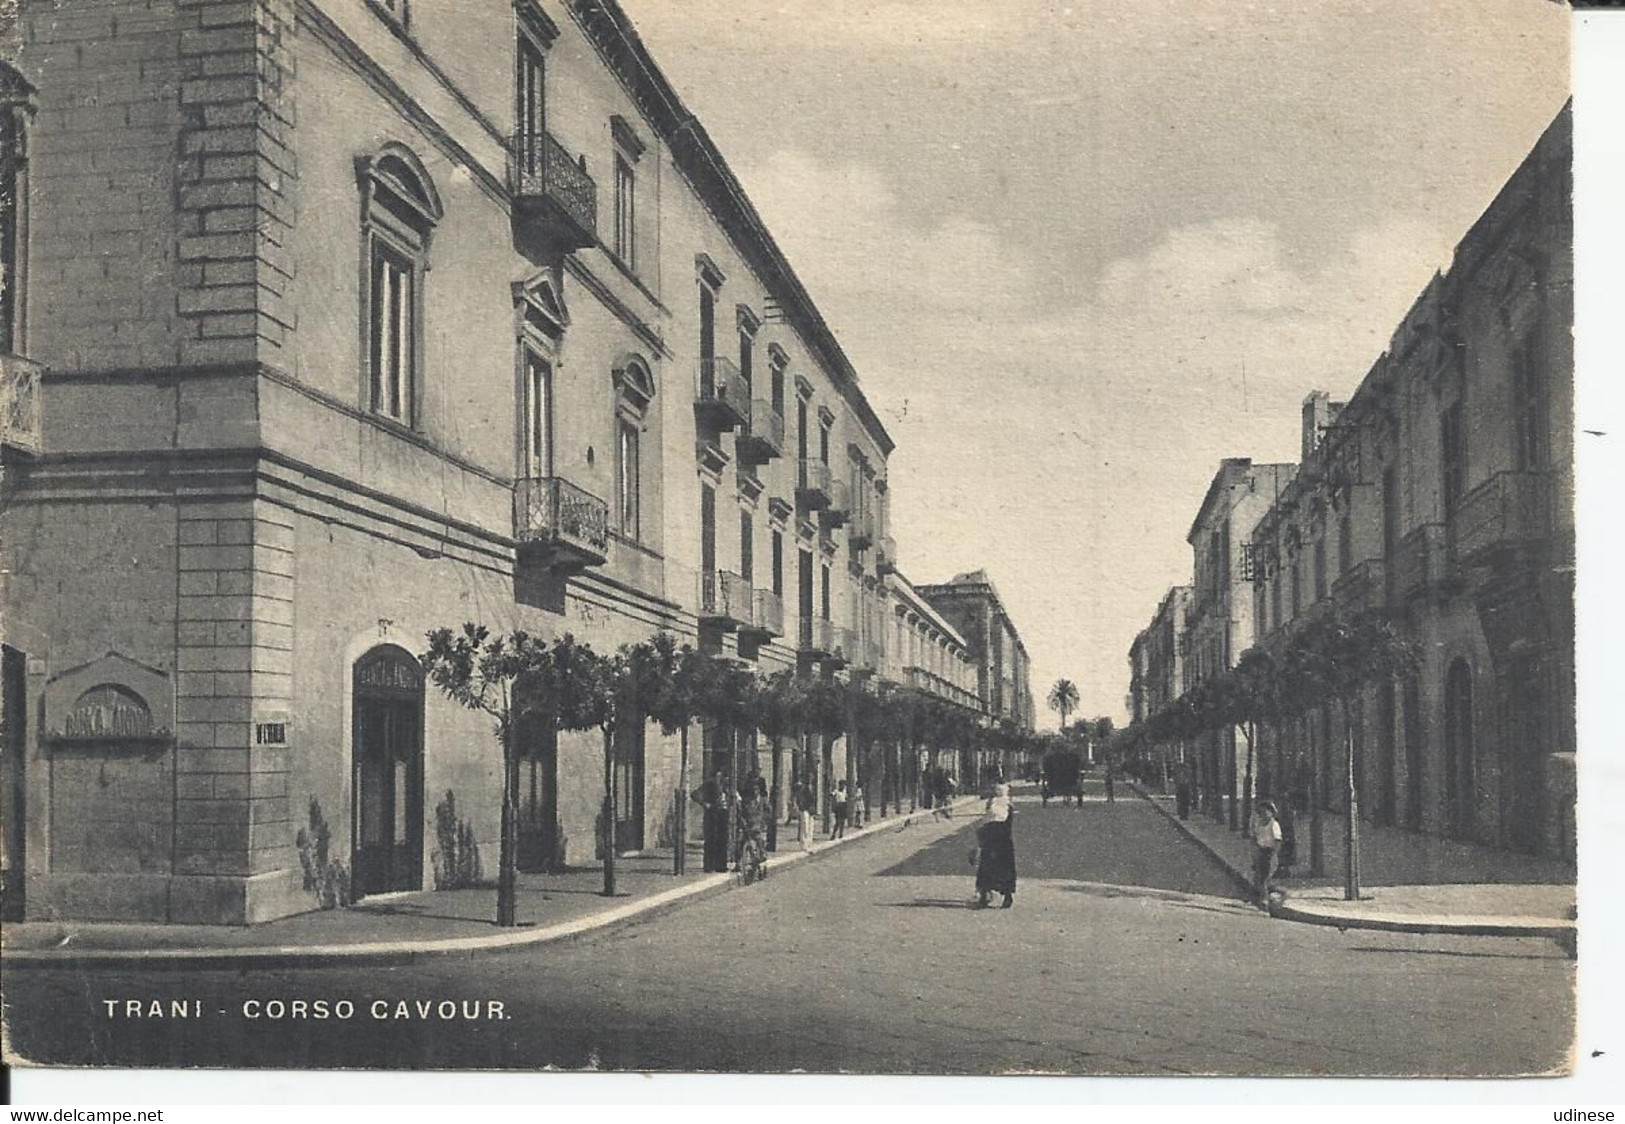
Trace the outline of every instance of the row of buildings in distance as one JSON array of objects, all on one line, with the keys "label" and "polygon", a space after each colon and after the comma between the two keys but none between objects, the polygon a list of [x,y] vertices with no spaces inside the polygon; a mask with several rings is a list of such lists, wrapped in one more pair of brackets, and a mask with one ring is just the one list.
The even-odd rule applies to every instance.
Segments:
[{"label": "row of buildings in distance", "polygon": [[[1253,646],[1280,650],[1303,621],[1335,607],[1350,616],[1381,609],[1417,647],[1421,663],[1415,675],[1371,687],[1354,710],[1352,736],[1361,815],[1375,822],[1572,861],[1575,796],[1571,111],[1565,107],[1456,249],[1452,264],[1420,293],[1389,345],[1345,403],[1315,391],[1303,403],[1301,460],[1297,465],[1224,460],[1189,531],[1195,581],[1170,590],[1130,651],[1133,717],[1143,722]],[[1343,718],[1329,705],[1263,731],[1259,786],[1304,808],[1313,800],[1332,810],[1342,806]],[[1234,801],[1244,780],[1241,739],[1228,729],[1196,743],[1163,748],[1188,760],[1204,787]],[[1321,767],[1291,780],[1267,772],[1285,753],[1318,756]],[[1333,778],[1316,793],[1304,777]]]},{"label": "row of buildings in distance", "polygon": [[[567,632],[605,653],[664,629],[722,657],[805,674],[886,680],[954,702],[986,721],[1033,725],[1026,653],[985,573],[915,588],[898,572],[887,465],[894,446],[842,349],[711,139],[667,81],[615,0],[304,0],[70,0],[24,8],[5,42],[0,87],[4,113],[4,495],[0,502],[5,704],[0,796],[5,904],[12,915],[246,923],[310,909],[296,839],[321,825],[350,864],[357,896],[427,884],[436,804],[449,792],[479,841],[495,841],[501,770],[486,720],[427,692],[417,657],[428,629],[471,621],[555,638]],[[522,859],[535,869],[593,860],[602,765],[595,734],[525,746]],[[671,844],[679,742],[652,727],[621,738],[616,836],[629,848]],[[845,775],[844,744],[824,758]]]}]

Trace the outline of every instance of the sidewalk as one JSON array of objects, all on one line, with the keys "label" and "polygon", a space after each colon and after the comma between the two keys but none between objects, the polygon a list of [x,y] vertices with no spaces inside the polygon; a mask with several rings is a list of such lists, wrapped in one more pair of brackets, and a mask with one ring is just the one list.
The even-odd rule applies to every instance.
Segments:
[{"label": "sidewalk", "polygon": [[[0,956],[6,965],[183,967],[197,969],[215,966],[306,967],[335,963],[400,964],[425,956],[482,954],[572,938],[742,884],[735,873],[703,873],[702,847],[691,842],[684,876],[672,875],[672,849],[653,849],[616,860],[617,897],[602,896],[603,873],[600,864],[555,874],[520,874],[517,928],[495,927],[495,887],[379,895],[344,909],[310,912],[248,927],[58,921],[9,922],[0,933]],[[904,820],[931,822],[931,811],[923,809],[913,814],[876,819],[834,841],[817,831],[805,846],[795,839],[795,828],[779,825],[778,851],[768,855],[769,874],[845,844],[901,825]],[[952,807],[962,815],[976,799],[964,797]]]},{"label": "sidewalk", "polygon": [[[1361,823],[1362,899],[1354,902],[1343,900],[1343,817],[1327,813],[1322,816],[1327,878],[1288,877],[1276,879],[1282,892],[1270,905],[1271,916],[1313,924],[1404,932],[1553,938],[1573,954],[1576,934],[1574,870],[1564,864],[1488,847]],[[1225,868],[1241,888],[1251,895],[1252,846],[1245,834],[1196,811],[1184,822],[1177,818],[1174,799],[1136,787],[1138,793]],[[1299,872],[1307,866],[1309,819],[1300,816],[1298,831]]]}]

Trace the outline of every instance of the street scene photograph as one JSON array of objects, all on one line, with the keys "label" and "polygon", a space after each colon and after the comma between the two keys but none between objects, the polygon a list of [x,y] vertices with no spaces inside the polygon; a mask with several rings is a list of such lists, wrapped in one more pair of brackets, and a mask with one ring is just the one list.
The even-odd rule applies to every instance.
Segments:
[{"label": "street scene photograph", "polygon": [[776,1074],[1548,1078],[1575,1073],[1580,937],[1576,658],[1573,13],[1546,0],[1099,3],[1086,0],[20,0],[0,4],[0,1045],[11,1067]]}]

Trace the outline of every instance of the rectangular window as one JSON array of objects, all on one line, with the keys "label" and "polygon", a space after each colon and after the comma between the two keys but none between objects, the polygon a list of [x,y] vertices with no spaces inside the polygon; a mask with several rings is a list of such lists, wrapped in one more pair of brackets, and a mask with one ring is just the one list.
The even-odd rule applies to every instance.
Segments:
[{"label": "rectangular window", "polygon": [[831,619],[831,590],[830,585],[831,571],[829,565],[826,563],[821,565],[821,618],[827,621]]},{"label": "rectangular window", "polygon": [[739,335],[739,364],[742,400],[748,402],[753,398],[753,339],[749,333],[741,331]]},{"label": "rectangular window", "polygon": [[1345,510],[1339,519],[1338,540],[1338,551],[1339,573],[1346,573],[1353,567],[1353,529],[1351,513]]},{"label": "rectangular window", "polygon": [[808,404],[804,398],[798,398],[798,406],[796,415],[797,427],[798,459],[805,461],[809,456],[808,429]]},{"label": "rectangular window", "polygon": [[773,409],[781,418],[784,414],[785,388],[785,370],[783,364],[774,362],[772,366],[771,377],[771,401]]},{"label": "rectangular window", "polygon": [[752,515],[747,511],[741,511],[740,520],[740,574],[748,584],[754,585],[754,531]]},{"label": "rectangular window", "polygon": [[414,266],[410,259],[375,237],[372,243],[370,293],[370,358],[371,408],[374,412],[405,424],[412,424],[413,412],[411,373],[414,361]]},{"label": "rectangular window", "polygon": [[1313,549],[1313,568],[1314,596],[1317,601],[1325,599],[1328,591],[1328,582],[1325,528],[1323,524],[1317,531]]},{"label": "rectangular window", "polygon": [[1291,565],[1291,595],[1290,602],[1292,615],[1295,619],[1301,611],[1301,556],[1294,556]]},{"label": "rectangular window", "polygon": [[1513,397],[1516,467],[1521,471],[1538,471],[1547,468],[1546,409],[1545,387],[1537,367],[1526,349],[1520,347],[1513,356]]},{"label": "rectangular window", "polygon": [[1282,588],[1281,574],[1278,566],[1272,566],[1270,581],[1270,612],[1272,627],[1277,627],[1281,624],[1282,598],[1281,594]]},{"label": "rectangular window", "polygon": [[627,266],[635,271],[637,267],[635,222],[636,192],[635,172],[626,157],[616,154],[614,172],[614,252]]},{"label": "rectangular window", "polygon": [[551,372],[549,363],[528,350],[525,354],[525,398],[524,475],[532,479],[553,476],[551,454]]},{"label": "rectangular window", "polygon": [[520,35],[518,46],[516,81],[519,142],[519,155],[524,160],[526,174],[536,174],[541,170],[540,163],[543,158],[545,130],[544,65],[542,52],[528,37]]},{"label": "rectangular window", "polygon": [[714,370],[711,361],[715,356],[715,295],[709,287],[702,285],[700,294],[699,323],[699,354],[702,365],[702,389],[708,392],[705,396],[710,397],[710,392],[714,387]]},{"label": "rectangular window", "polygon": [[820,461],[827,466],[830,461],[831,430],[827,424],[820,424]]},{"label": "rectangular window", "polygon": [[701,484],[701,565],[705,607],[710,608],[715,605],[716,552],[715,491],[710,484]]},{"label": "rectangular window", "polygon": [[1454,512],[1465,493],[1466,473],[1466,436],[1461,403],[1457,403],[1447,408],[1441,416],[1441,464],[1442,470],[1441,493],[1443,509],[1446,517]]},{"label": "rectangular window", "polygon": [[1397,470],[1391,466],[1384,470],[1382,478],[1383,531],[1383,551],[1385,559],[1391,559],[1397,550],[1400,536],[1400,499]]},{"label": "rectangular window", "polygon": [[22,282],[26,265],[26,224],[25,217],[27,182],[25,170],[27,136],[22,113],[13,107],[0,105],[0,354],[17,354],[23,351],[22,329],[25,306]]},{"label": "rectangular window", "polygon": [[775,529],[772,533],[771,538],[772,590],[774,595],[783,598],[783,536],[781,532]]},{"label": "rectangular window", "polygon": [[635,421],[622,417],[619,421],[619,430],[617,450],[618,509],[621,532],[629,538],[639,539],[641,478],[639,428]]}]

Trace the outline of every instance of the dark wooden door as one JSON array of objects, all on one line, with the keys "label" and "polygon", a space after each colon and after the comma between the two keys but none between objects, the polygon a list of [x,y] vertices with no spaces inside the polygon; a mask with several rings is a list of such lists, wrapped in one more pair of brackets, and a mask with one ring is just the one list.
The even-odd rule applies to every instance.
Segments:
[{"label": "dark wooden door", "polygon": [[24,915],[25,778],[26,712],[26,657],[19,651],[6,647],[0,660],[0,920],[21,921]]},{"label": "dark wooden door", "polygon": [[421,888],[423,837],[423,691],[421,669],[412,655],[395,647],[373,651],[356,665],[353,704],[353,777],[354,811],[352,889],[354,897]]}]

